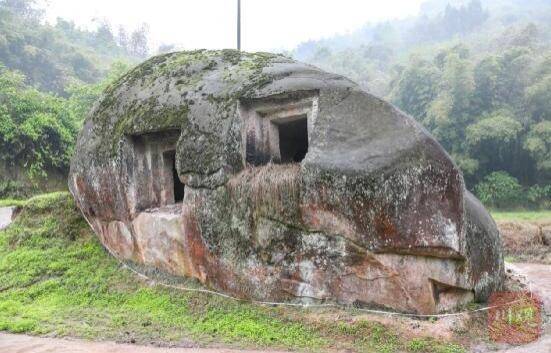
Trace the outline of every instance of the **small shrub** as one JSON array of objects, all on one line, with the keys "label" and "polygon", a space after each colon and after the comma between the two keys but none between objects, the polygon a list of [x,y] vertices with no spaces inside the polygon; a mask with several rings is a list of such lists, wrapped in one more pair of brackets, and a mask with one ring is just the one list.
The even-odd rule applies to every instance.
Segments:
[{"label": "small shrub", "polygon": [[430,345],[428,341],[423,339],[413,339],[408,343],[407,348],[409,351],[414,352],[427,352],[428,350],[429,345]]},{"label": "small shrub", "polygon": [[551,185],[539,186],[541,185],[534,185],[529,187],[527,191],[526,197],[528,202],[530,207],[531,206],[534,208],[547,209],[551,209]]},{"label": "small shrub", "polygon": [[464,353],[466,352],[464,348],[462,346],[455,344],[444,344],[446,345],[438,346],[435,350],[435,352],[438,353]]},{"label": "small shrub", "polygon": [[503,171],[497,171],[486,176],[483,181],[476,185],[475,192],[481,201],[485,205],[493,208],[508,209],[519,206],[522,202],[522,188],[517,179],[511,176],[507,173]]},{"label": "small shrub", "polygon": [[9,180],[0,180],[0,198],[13,198],[20,199],[29,196],[30,190],[21,183],[17,181]]}]

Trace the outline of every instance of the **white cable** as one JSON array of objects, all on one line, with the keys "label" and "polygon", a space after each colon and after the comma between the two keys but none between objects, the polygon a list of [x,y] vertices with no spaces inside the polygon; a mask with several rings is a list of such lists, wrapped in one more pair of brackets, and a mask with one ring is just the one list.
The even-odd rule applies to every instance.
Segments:
[{"label": "white cable", "polygon": [[[334,303],[314,304],[291,303],[279,302],[273,302],[253,300],[238,298],[222,293],[206,289],[184,287],[180,286],[172,285],[156,281],[136,270],[119,259],[115,254],[106,244],[102,244],[111,256],[115,258],[123,268],[125,268],[154,285],[158,285],[164,287],[189,292],[205,293],[241,302],[249,302],[254,304],[272,306],[285,306],[305,308],[312,308],[329,307],[338,308],[344,310],[350,310],[349,306]],[[458,316],[472,313],[485,311],[523,301],[522,298],[505,304],[485,307],[473,310],[468,310],[456,313],[436,314],[412,314],[379,310],[366,309],[362,308],[353,308],[353,310],[369,313],[396,316],[420,318],[438,318]],[[94,229],[86,216],[81,212],[92,230]],[[531,290],[531,283],[526,279],[529,285]]]}]

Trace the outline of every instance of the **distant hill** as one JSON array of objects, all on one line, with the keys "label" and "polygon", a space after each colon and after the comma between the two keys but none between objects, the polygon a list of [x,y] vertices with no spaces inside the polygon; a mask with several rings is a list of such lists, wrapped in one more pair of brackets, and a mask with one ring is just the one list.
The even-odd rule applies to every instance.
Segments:
[{"label": "distant hill", "polygon": [[115,36],[108,23],[100,23],[94,32],[77,28],[74,23],[61,19],[54,25],[47,24],[43,19],[43,10],[38,7],[35,0],[0,0],[0,64],[11,70],[17,70],[24,74],[28,83],[43,91],[66,95],[66,87],[72,83],[95,83],[104,78],[113,62],[122,61],[131,63],[141,61],[147,54],[147,40],[145,28],[127,35],[122,28]]},{"label": "distant hill", "polygon": [[477,194],[486,205],[492,207],[551,207],[551,94],[551,0],[429,0],[422,4],[419,16],[366,25],[354,32],[300,44],[292,53],[295,58],[315,65],[326,70],[347,76],[375,95],[386,98],[420,122],[435,136],[462,169],[468,187]]},{"label": "distant hill", "polygon": [[[440,49],[460,43],[467,46],[475,56],[490,52],[496,52],[508,46],[534,44],[547,47],[551,42],[551,1],[545,0],[473,0],[429,0],[422,4],[419,15],[415,17],[378,23],[368,23],[358,30],[347,34],[338,35],[320,40],[304,42],[292,51],[292,56],[299,60],[309,62],[327,70],[345,75],[360,83],[364,88],[380,96],[387,96],[390,91],[390,84],[392,72],[396,65],[406,63],[412,54],[427,58],[434,56]],[[530,38],[523,37],[531,29]],[[531,43],[526,43],[527,38]]]},{"label": "distant hill", "polygon": [[66,188],[66,176],[77,135],[88,111],[106,86],[147,55],[147,38],[145,28],[135,31],[128,36],[121,29],[116,37],[107,23],[100,23],[95,31],[79,29],[72,23],[58,18],[56,25],[48,25],[43,19],[43,13],[34,0],[0,0],[0,197],[21,197],[47,190],[57,190]]}]

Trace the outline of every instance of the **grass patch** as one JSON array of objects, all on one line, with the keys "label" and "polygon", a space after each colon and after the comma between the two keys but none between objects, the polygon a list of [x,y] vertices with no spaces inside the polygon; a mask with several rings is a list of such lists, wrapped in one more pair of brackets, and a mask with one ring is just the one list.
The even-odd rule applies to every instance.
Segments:
[{"label": "grass patch", "polygon": [[493,218],[497,221],[544,221],[548,220],[551,221],[551,210],[542,210],[540,211],[492,211],[491,214]]},{"label": "grass patch", "polygon": [[466,353],[465,349],[461,346],[456,344],[450,343],[444,343],[433,340],[435,339],[422,338],[419,338],[410,340],[407,346],[407,351],[411,352],[428,353]]},{"label": "grass patch", "polygon": [[0,200],[0,207],[8,207],[13,206],[22,207],[25,205],[26,201],[27,200],[9,199],[4,199]]},{"label": "grass patch", "polygon": [[[348,324],[332,320],[323,321],[307,320],[307,310],[272,308],[236,302],[203,294],[182,292],[149,285],[141,282],[128,271],[120,268],[118,262],[107,254],[80,215],[68,193],[60,192],[35,197],[21,204],[21,213],[12,225],[0,233],[0,330],[16,333],[43,334],[144,343],[174,343],[191,340],[203,345],[224,343],[233,347],[258,348],[263,347],[317,351],[323,351],[329,348],[350,349],[354,351],[391,353],[417,349],[421,344],[402,339],[388,328],[379,324],[365,321]],[[457,353],[463,350],[452,351],[449,345],[429,341],[426,352],[443,353]]]},{"label": "grass patch", "polygon": [[54,193],[33,198],[24,204],[21,214],[11,226],[0,233],[0,330],[18,333],[24,332],[37,334],[52,333],[63,336],[75,336],[88,338],[125,339],[147,342],[155,341],[174,342],[189,337],[203,342],[215,341],[230,342],[248,346],[275,346],[289,348],[309,348],[323,346],[324,340],[300,322],[286,322],[284,317],[276,318],[271,310],[240,303],[234,303],[214,298],[150,287],[137,281],[130,273],[119,268],[118,263],[108,256],[77,211],[68,193]]},{"label": "grass patch", "polygon": [[391,353],[406,352],[439,353],[466,353],[466,351],[462,346],[451,343],[437,341],[431,338],[416,338],[409,340],[403,340],[398,335],[379,323],[362,320],[351,323],[335,323],[336,329],[335,335],[338,337],[339,333],[349,336],[354,337],[354,345],[358,351],[363,352]]},{"label": "grass patch", "polygon": [[520,262],[518,261],[520,260],[516,257],[512,255],[507,255],[505,256],[504,257],[504,261],[508,263]]}]

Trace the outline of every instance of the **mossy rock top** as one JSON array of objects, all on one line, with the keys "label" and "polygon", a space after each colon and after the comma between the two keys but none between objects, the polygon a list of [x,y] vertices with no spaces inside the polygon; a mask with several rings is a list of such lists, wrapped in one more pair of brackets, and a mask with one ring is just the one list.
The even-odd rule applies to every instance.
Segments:
[{"label": "mossy rock top", "polygon": [[296,62],[284,56],[267,53],[246,53],[233,50],[210,51],[205,50],[170,53],[153,57],[135,68],[122,77],[108,88],[94,107],[88,120],[88,125],[93,124],[95,134],[102,138],[102,147],[116,148],[121,137],[171,129],[181,129],[188,119],[190,111],[201,109],[201,113],[206,110],[216,110],[216,116],[210,112],[202,115],[203,124],[218,124],[217,120],[227,118],[233,113],[236,100],[258,97],[269,93],[277,93],[277,87],[266,88],[276,80],[292,75],[303,74],[325,78],[339,76],[327,74],[314,67]]}]

